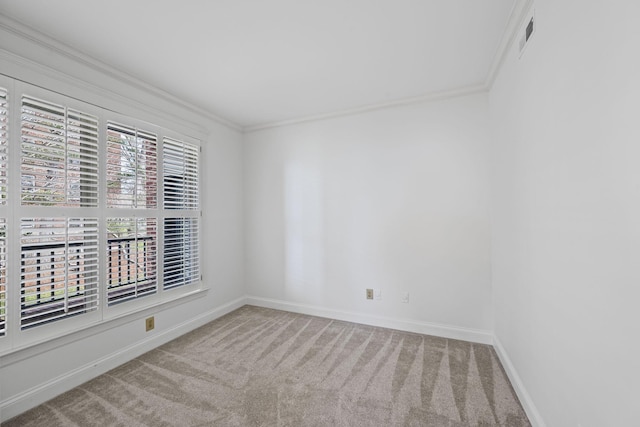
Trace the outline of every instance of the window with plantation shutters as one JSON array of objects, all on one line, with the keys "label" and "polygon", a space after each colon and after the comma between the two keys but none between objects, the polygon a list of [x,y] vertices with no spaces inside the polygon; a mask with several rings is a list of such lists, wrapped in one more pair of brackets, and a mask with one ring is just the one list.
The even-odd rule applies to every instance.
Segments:
[{"label": "window with plantation shutters", "polygon": [[107,302],[111,305],[153,294],[157,291],[157,220],[153,218],[108,218],[107,223],[107,231],[108,235],[107,244]]},{"label": "window with plantation shutters", "polygon": [[[114,217],[108,218],[106,226],[107,232],[107,302],[110,306],[152,295],[157,292],[157,275],[158,205],[157,201],[158,183],[158,146],[156,134],[133,126],[111,122],[107,122],[107,152],[106,179],[107,193],[106,206]],[[131,217],[131,208],[139,211],[141,217]]]},{"label": "window with plantation shutters", "polygon": [[164,233],[163,284],[165,290],[200,282],[199,229],[199,157],[200,149],[198,145],[172,139],[166,138],[163,141],[163,206],[165,210],[165,215],[163,227]]},{"label": "window with plantation shutters", "polygon": [[96,218],[23,218],[21,222],[20,287],[21,307],[20,326],[24,329],[72,316],[96,310],[98,302],[98,223]]},{"label": "window with plantation shutters", "polygon": [[[96,116],[57,103],[23,94],[21,99],[20,182],[21,217],[20,226],[20,329],[26,329],[97,310],[99,297],[98,282],[99,263],[98,256],[98,220],[95,216],[98,203],[98,149],[99,121]],[[40,209],[41,216],[32,216],[33,206]]]},{"label": "window with plantation shutters", "polygon": [[97,117],[47,101],[23,95],[21,117],[21,199],[23,205],[83,207],[96,207],[98,202],[98,121]]},{"label": "window with plantation shutters", "polygon": [[155,134],[132,127],[117,124],[109,122],[107,126],[107,206],[111,208],[155,208],[157,204],[157,138]]},{"label": "window with plantation shutters", "polygon": [[178,299],[201,287],[199,172],[200,141],[106,109],[0,75],[0,354],[22,348]]}]

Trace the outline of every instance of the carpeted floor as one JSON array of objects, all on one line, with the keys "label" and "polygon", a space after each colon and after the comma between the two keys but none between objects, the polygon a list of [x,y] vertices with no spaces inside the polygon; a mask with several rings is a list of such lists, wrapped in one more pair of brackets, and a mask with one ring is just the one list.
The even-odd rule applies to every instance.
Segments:
[{"label": "carpeted floor", "polygon": [[491,346],[410,333],[250,306],[245,306],[74,389],[7,422],[3,426],[322,426],[530,426],[526,416]]}]

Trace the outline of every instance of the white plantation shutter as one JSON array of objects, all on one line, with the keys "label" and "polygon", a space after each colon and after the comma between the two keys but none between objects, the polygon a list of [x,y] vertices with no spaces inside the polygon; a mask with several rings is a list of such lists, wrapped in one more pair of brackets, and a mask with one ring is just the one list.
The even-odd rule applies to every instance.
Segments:
[{"label": "white plantation shutter", "polygon": [[188,209],[197,210],[199,206],[199,146],[192,144],[168,138],[164,138],[163,143],[163,170],[164,192],[164,209]]},{"label": "white plantation shutter", "polygon": [[107,126],[107,206],[113,208],[157,208],[157,138],[155,134],[132,127],[109,122]]},{"label": "white plantation shutter", "polygon": [[108,245],[107,254],[107,300],[110,305],[154,294],[157,290],[157,220],[153,218],[107,218]]},{"label": "white plantation shutter", "polygon": [[[80,213],[86,209],[97,208],[98,202],[99,171],[98,167],[99,121],[97,116],[64,105],[27,95],[21,97],[20,168],[20,275],[20,329],[26,329],[97,310],[98,306],[98,219]],[[28,213],[31,206],[36,206],[44,212],[38,216]]]},{"label": "white plantation shutter", "polygon": [[7,191],[7,187],[8,139],[8,97],[7,90],[0,87],[0,204],[6,204]]},{"label": "white plantation shutter", "polygon": [[72,109],[67,109],[67,203],[73,206],[94,207],[98,205],[98,118]]},{"label": "white plantation shutter", "polygon": [[96,310],[98,305],[98,223],[96,218],[26,218],[21,220],[21,264],[20,287],[21,301],[20,324],[22,329],[28,328],[84,313]]},{"label": "white plantation shutter", "polygon": [[164,223],[164,288],[169,289],[199,282],[200,278],[199,235],[199,222],[198,218],[186,218],[165,218]]},{"label": "white plantation shutter", "polygon": [[[0,205],[6,205],[7,192],[8,134],[8,94],[6,89],[0,87]],[[0,218],[0,336],[4,336],[6,332],[7,300],[6,239],[6,218]]]},{"label": "white plantation shutter", "polygon": [[21,126],[21,197],[23,205],[93,207],[97,206],[98,196],[98,118],[94,116],[50,102],[24,95],[22,99]]},{"label": "white plantation shutter", "polygon": [[7,283],[6,278],[6,222],[4,219],[0,219],[0,336],[4,336],[6,332],[6,309],[7,305],[6,292]]},{"label": "white plantation shutter", "polygon": [[198,145],[169,138],[163,138],[163,205],[165,212],[163,231],[164,242],[163,275],[163,289],[170,289],[200,282],[200,250],[199,195],[199,161],[200,149]]}]

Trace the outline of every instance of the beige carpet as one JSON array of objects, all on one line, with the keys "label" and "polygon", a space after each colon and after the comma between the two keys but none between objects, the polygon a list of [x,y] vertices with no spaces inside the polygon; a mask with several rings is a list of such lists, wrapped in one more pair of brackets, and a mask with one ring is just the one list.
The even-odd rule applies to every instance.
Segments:
[{"label": "beige carpet", "polygon": [[492,347],[488,346],[249,306],[245,306],[74,389],[7,422],[2,426],[368,426],[530,426]]}]

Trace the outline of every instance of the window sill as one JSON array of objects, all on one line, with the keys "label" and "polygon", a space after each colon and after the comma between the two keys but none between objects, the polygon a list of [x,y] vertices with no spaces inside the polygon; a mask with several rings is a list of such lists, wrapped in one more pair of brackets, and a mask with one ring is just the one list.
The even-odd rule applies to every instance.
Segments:
[{"label": "window sill", "polygon": [[125,324],[137,319],[143,318],[149,315],[193,301],[208,293],[209,289],[205,287],[198,289],[175,298],[169,301],[159,302],[132,312],[125,313],[111,318],[68,333],[23,346],[10,349],[0,353],[0,368],[5,367],[18,362],[38,355],[100,333]]}]

